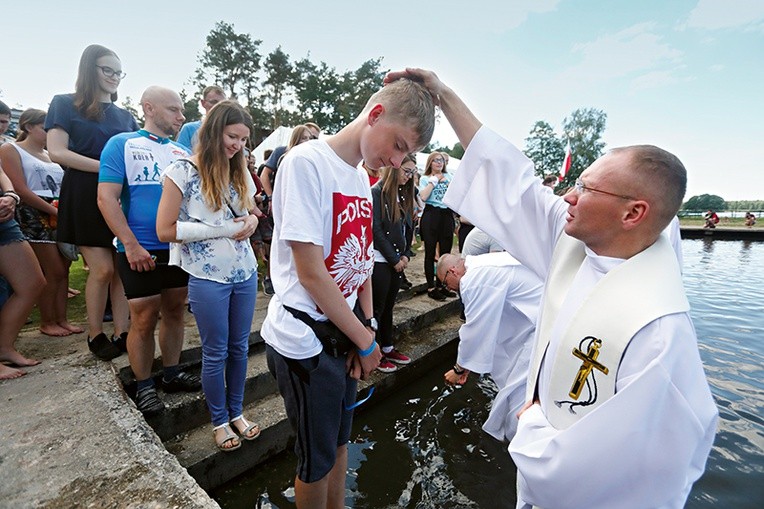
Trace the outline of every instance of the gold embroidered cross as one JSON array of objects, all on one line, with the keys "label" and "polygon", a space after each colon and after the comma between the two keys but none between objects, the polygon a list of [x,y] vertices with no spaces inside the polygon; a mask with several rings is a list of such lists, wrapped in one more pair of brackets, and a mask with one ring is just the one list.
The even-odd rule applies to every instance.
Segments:
[{"label": "gold embroidered cross", "polygon": [[568,395],[577,401],[582,391],[585,382],[594,368],[607,375],[609,371],[607,367],[596,361],[599,354],[599,349],[602,344],[602,340],[594,338],[590,343],[586,354],[577,348],[572,350],[573,355],[584,361],[579,369],[570,391]]}]

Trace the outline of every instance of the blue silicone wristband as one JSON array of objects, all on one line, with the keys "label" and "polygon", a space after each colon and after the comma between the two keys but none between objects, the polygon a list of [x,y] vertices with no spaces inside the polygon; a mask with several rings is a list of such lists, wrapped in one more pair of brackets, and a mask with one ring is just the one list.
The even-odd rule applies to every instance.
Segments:
[{"label": "blue silicone wristband", "polygon": [[365,350],[360,350],[358,351],[358,355],[363,358],[368,356],[375,351],[376,347],[377,346],[376,341],[372,341],[371,345]]}]

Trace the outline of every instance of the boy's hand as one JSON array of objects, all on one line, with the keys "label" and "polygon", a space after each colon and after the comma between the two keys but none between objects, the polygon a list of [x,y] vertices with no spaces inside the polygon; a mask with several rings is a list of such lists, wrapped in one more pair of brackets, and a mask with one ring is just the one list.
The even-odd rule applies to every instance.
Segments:
[{"label": "boy's hand", "polygon": [[375,340],[373,334],[369,334],[370,339],[375,342],[375,347],[372,353],[365,357],[358,356],[362,369],[361,379],[366,379],[380,364],[382,357],[381,349]]},{"label": "boy's hand", "polygon": [[362,373],[362,367],[358,356],[355,350],[348,353],[346,361],[346,371],[348,375],[352,378],[356,380],[360,380]]}]

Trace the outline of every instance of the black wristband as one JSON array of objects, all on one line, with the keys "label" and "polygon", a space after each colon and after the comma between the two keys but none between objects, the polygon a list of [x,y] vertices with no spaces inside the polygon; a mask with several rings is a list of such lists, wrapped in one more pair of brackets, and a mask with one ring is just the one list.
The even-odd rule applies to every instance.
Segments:
[{"label": "black wristband", "polygon": [[466,370],[458,365],[459,364],[455,364],[453,367],[455,374],[460,375],[464,374]]}]

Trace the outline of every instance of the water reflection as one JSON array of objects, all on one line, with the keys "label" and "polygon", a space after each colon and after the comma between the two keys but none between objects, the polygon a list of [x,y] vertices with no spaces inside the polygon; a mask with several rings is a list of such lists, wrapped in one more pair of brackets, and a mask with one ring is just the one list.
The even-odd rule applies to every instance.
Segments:
[{"label": "water reflection", "polygon": [[[714,241],[712,237],[703,237],[701,240],[702,244],[703,256],[701,260],[700,259],[701,263],[709,264],[713,263],[711,256],[714,250]],[[683,246],[685,245],[683,241]]]}]

